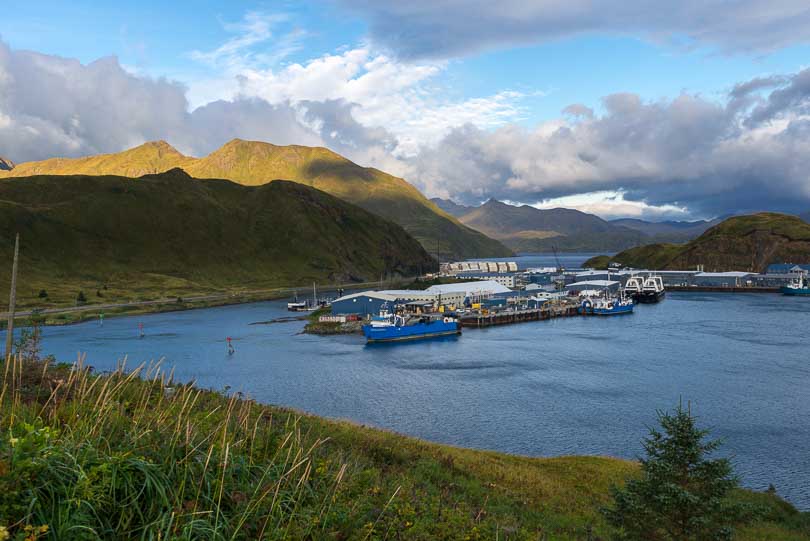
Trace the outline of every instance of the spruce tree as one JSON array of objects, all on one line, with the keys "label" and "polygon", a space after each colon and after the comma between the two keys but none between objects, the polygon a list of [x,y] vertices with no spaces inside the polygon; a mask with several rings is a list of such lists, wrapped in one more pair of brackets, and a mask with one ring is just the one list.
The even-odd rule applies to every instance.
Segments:
[{"label": "spruce tree", "polygon": [[658,419],[661,429],[650,429],[650,436],[644,440],[645,458],[641,459],[641,477],[628,480],[624,488],[615,487],[611,490],[613,506],[604,510],[606,518],[617,530],[616,538],[634,540],[714,540],[731,538],[733,524],[743,518],[746,508],[729,500],[729,492],[740,484],[728,458],[709,458],[721,445],[721,440],[705,440],[710,431],[697,428],[694,417],[679,405],[674,414],[658,411]]}]

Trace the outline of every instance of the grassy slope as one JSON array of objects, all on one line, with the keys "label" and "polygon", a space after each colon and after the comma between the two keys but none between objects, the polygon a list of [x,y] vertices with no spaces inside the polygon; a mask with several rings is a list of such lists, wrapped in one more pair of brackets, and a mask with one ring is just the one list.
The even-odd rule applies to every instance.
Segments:
[{"label": "grassy slope", "polygon": [[[0,525],[47,525],[58,538],[77,534],[76,526],[91,528],[106,538],[139,538],[145,523],[150,534],[178,538],[258,538],[261,531],[269,539],[565,539],[606,538],[610,533],[597,510],[608,501],[608,487],[637,472],[635,463],[600,457],[529,458],[443,446],[345,422],[333,421],[177,385],[169,395],[158,373],[145,381],[118,373],[94,378],[85,371],[43,370],[42,366],[14,362],[0,382]],[[773,496],[740,491],[734,496],[764,506],[763,520],[739,529],[737,539],[810,540],[807,517]],[[31,515],[25,504],[37,495]],[[10,436],[18,438],[11,449]]]},{"label": "grassy slope", "polygon": [[732,217],[711,228],[698,238],[684,245],[654,244],[626,250],[613,257],[611,261],[638,268],[666,269],[693,269],[701,263],[707,271],[724,271],[735,270],[761,272],[771,263],[779,262],[810,263],[810,225],[795,216],[776,213],[761,213],[753,215]]},{"label": "grassy slope", "polygon": [[235,139],[208,156],[198,159],[184,156],[164,142],[148,143],[121,153],[74,159],[56,159],[20,164],[11,171],[0,171],[0,178],[38,174],[108,174],[132,176],[163,171],[179,166],[196,178],[221,178],[252,186],[283,178],[311,186],[350,202],[401,225],[423,244],[430,253],[435,253],[438,239],[442,257],[494,257],[510,255],[510,251],[498,242],[465,226],[424,197],[418,190],[404,180],[375,169],[362,167],[325,148],[296,146],[282,146]]},{"label": "grassy slope", "polygon": [[[233,287],[252,288],[379,279],[380,274],[412,275],[435,264],[421,246],[397,225],[325,193],[293,182],[275,182],[253,188],[222,180],[195,180],[179,170],[135,180],[121,177],[65,176],[42,176],[13,179],[0,183],[0,290],[7,291],[14,231],[21,233],[20,304],[40,303],[36,295],[41,288],[47,290],[51,303],[70,304],[81,288],[91,302],[108,302],[158,296],[181,296]],[[95,297],[100,290],[104,298]]]}]

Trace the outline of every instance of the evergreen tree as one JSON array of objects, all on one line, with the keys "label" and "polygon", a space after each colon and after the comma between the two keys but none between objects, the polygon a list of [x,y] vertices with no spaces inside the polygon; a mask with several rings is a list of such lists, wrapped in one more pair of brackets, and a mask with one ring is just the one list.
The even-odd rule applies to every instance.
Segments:
[{"label": "evergreen tree", "polygon": [[724,458],[713,459],[707,458],[722,445],[719,440],[704,440],[710,431],[697,428],[691,412],[679,406],[674,414],[657,412],[661,430],[651,428],[649,437],[644,440],[646,458],[641,459],[641,477],[628,480],[624,488],[612,487],[613,506],[604,510],[606,518],[618,531],[616,538],[634,540],[714,540],[732,538],[732,524],[741,520],[747,509],[744,505],[732,503],[728,497],[730,491],[738,486],[739,482],[728,459]]},{"label": "evergreen tree", "polygon": [[77,294],[76,300],[77,304],[82,304],[87,302],[86,296],[85,295],[83,291],[79,291],[78,296]]}]

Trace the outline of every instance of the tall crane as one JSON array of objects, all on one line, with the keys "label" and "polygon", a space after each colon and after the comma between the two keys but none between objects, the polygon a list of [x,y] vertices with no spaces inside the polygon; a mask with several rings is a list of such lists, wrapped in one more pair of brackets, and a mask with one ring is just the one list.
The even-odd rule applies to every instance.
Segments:
[{"label": "tall crane", "polygon": [[555,259],[556,260],[558,277],[555,282],[558,290],[562,290],[565,285],[565,279],[562,275],[565,270],[561,263],[556,245],[552,245],[552,248]]},{"label": "tall crane", "polygon": [[553,245],[552,248],[554,256],[556,261],[557,267],[557,272],[561,274],[565,270],[562,265],[558,255],[558,251],[556,245]]}]

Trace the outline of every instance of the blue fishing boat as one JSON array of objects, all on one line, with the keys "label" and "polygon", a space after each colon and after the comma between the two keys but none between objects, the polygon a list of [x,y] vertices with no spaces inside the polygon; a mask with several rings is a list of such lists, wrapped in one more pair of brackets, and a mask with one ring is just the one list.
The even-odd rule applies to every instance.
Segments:
[{"label": "blue fishing boat", "polygon": [[626,298],[622,295],[615,297],[609,297],[587,298],[583,300],[580,306],[580,313],[585,315],[606,316],[620,315],[632,313],[634,308],[634,303],[632,299]]},{"label": "blue fishing boat", "polygon": [[781,287],[781,291],[784,295],[793,296],[799,296],[810,295],[810,283],[808,280],[807,275],[803,274],[797,274],[795,278],[793,278],[789,284]]},{"label": "blue fishing boat", "polygon": [[407,317],[402,315],[390,313],[384,306],[378,316],[373,316],[369,324],[362,326],[363,332],[369,343],[407,341],[443,336],[457,335],[461,333],[461,323],[454,315],[422,315]]}]

